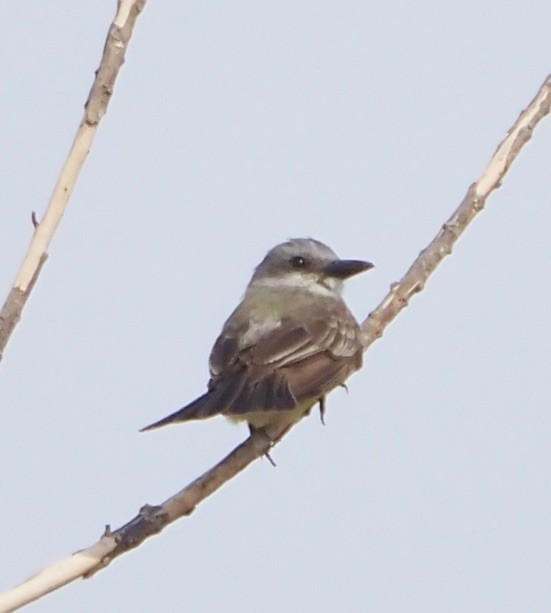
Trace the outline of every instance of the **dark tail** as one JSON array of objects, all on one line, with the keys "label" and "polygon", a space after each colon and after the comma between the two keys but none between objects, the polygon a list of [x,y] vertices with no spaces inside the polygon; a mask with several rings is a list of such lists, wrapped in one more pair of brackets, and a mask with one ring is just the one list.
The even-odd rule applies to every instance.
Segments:
[{"label": "dark tail", "polygon": [[201,419],[218,413],[220,411],[213,407],[212,396],[212,392],[209,391],[189,404],[164,418],[158,421],[144,427],[139,431],[142,432],[158,428],[172,423],[197,419]]}]

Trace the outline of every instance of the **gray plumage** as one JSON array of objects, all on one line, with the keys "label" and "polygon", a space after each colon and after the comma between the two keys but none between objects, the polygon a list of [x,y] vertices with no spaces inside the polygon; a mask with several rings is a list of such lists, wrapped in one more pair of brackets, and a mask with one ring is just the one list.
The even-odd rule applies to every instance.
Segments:
[{"label": "gray plumage", "polygon": [[298,421],[317,402],[322,402],[326,394],[346,380],[362,363],[362,350],[359,326],[341,298],[342,280],[372,267],[371,263],[354,260],[340,260],[329,247],[313,239],[292,239],[273,248],[256,268],[242,301],[227,320],[212,350],[209,361],[210,379],[206,393],[188,405],[165,418],[148,426],[144,430],[156,428],[173,422],[200,419],[220,414],[235,420],[247,420],[252,428],[264,427],[277,423]]}]

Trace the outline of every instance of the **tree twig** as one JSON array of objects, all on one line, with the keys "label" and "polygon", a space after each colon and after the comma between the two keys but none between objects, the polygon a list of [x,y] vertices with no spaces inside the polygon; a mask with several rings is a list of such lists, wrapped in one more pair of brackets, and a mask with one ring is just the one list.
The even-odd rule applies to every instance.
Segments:
[{"label": "tree twig", "polygon": [[471,185],[461,203],[428,246],[423,250],[400,281],[392,285],[390,291],[378,306],[362,324],[363,344],[365,350],[382,335],[384,329],[409,302],[411,297],[422,290],[429,276],[444,258],[451,253],[454,244],[473,219],[483,208],[490,193],[499,187],[510,166],[522,148],[530,139],[537,124],[551,111],[551,75],[548,75],[534,98],[518,118],[496,150],[489,163],[477,181]]},{"label": "tree twig", "polygon": [[[280,440],[289,429],[281,429],[264,433],[257,431],[213,468],[158,506],[144,505],[136,517],[112,533],[109,528],[96,544],[48,567],[15,588],[0,596],[0,613],[7,613],[79,577],[91,576],[127,550],[137,547],[148,537],[159,532],[168,524],[191,513],[199,503],[252,462],[266,453],[272,445],[271,440]],[[392,286],[390,292],[362,324],[365,349],[381,336],[384,329],[407,304],[412,295],[422,290],[428,277],[444,257],[449,254],[454,243],[484,205],[489,194],[499,186],[508,169],[523,146],[530,138],[533,130],[551,108],[551,74],[544,82],[538,93],[508,133],[477,182],[470,187],[463,201],[432,242],[421,253],[401,280]]]},{"label": "tree twig", "polygon": [[284,436],[289,428],[279,428],[265,432],[258,430],[215,466],[158,506],[144,505],[136,516],[114,532],[107,526],[104,533],[97,543],[68,557],[59,560],[31,577],[26,581],[12,589],[0,594],[0,613],[9,613],[55,590],[80,577],[88,578],[106,566],[118,556],[138,546],[147,538],[159,532],[170,523],[193,512],[198,504],[254,461],[268,452],[274,444]]},{"label": "tree twig", "polygon": [[137,17],[143,9],[147,0],[118,0],[117,12],[108,33],[101,61],[85,105],[85,110],[66,160],[59,176],[44,216],[39,222],[34,211],[32,217],[34,232],[28,250],[5,302],[0,312],[0,362],[12,332],[20,319],[22,311],[47,257],[48,247],[65,211],[70,196],[89,151],[99,123],[105,113],[113,91],[114,84],[124,60],[126,51]]}]

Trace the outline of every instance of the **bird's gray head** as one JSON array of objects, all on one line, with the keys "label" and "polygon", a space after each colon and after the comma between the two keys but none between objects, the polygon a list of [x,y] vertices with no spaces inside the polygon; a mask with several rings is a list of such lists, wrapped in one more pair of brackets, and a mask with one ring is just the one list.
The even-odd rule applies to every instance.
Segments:
[{"label": "bird's gray head", "polygon": [[342,285],[344,280],[356,274],[372,268],[373,263],[357,260],[341,260],[331,248],[321,242],[311,238],[297,238],[278,245],[270,250],[262,261],[256,268],[249,286],[253,288],[264,286],[275,287],[288,287],[301,288],[323,294],[339,294],[342,290]]}]

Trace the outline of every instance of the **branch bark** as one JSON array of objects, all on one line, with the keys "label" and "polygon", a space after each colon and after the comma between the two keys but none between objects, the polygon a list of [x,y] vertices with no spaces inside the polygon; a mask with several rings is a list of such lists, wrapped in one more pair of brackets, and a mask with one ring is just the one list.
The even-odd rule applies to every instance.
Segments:
[{"label": "branch bark", "polygon": [[[166,525],[193,512],[198,504],[254,461],[268,452],[274,444],[286,434],[290,428],[283,428],[264,433],[258,430],[218,464],[176,494],[157,506],[145,505],[134,518],[113,533],[109,527],[97,543],[46,568],[23,583],[0,596],[0,613],[8,613],[80,577],[89,577],[123,553],[138,546],[147,538],[161,531]],[[488,165],[478,180],[470,186],[462,202],[431,242],[420,254],[400,281],[392,285],[389,293],[362,324],[364,350],[380,337],[386,327],[407,304],[412,296],[423,289],[429,276],[446,255],[450,254],[455,242],[485,204],[487,197],[500,185],[510,166],[540,121],[551,111],[551,75],[549,75],[530,104],[521,114],[493,155]]]},{"label": "branch bark", "polygon": [[137,17],[143,9],[147,0],[118,0],[117,12],[108,32],[101,61],[85,105],[85,111],[76,133],[72,146],[57,181],[45,213],[41,221],[37,223],[33,212],[33,222],[35,230],[26,255],[22,263],[12,287],[0,312],[0,362],[10,337],[21,316],[22,311],[47,257],[48,247],[65,211],[69,199],[89,151],[100,121],[107,109],[119,71],[124,62],[126,49],[130,40]]},{"label": "branch bark", "polygon": [[444,258],[451,253],[454,244],[470,223],[484,207],[487,199],[491,192],[498,188],[510,167],[524,145],[530,140],[537,125],[551,110],[551,75],[548,75],[534,98],[509,130],[504,140],[500,143],[485,169],[477,181],[470,186],[463,200],[435,237],[420,254],[400,281],[392,285],[390,291],[378,306],[362,324],[364,350],[382,335],[384,329],[409,302],[410,298],[423,289],[428,278]]}]

